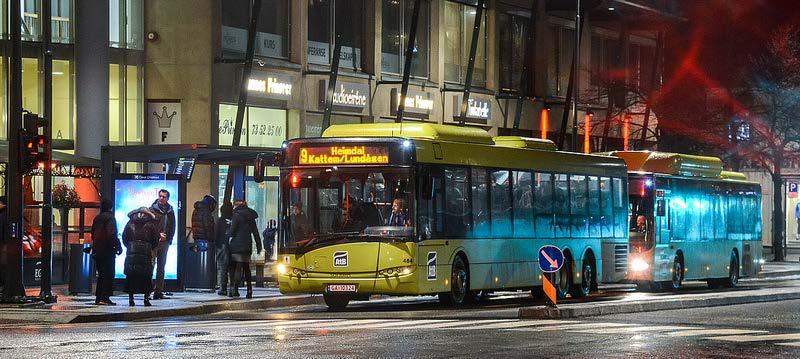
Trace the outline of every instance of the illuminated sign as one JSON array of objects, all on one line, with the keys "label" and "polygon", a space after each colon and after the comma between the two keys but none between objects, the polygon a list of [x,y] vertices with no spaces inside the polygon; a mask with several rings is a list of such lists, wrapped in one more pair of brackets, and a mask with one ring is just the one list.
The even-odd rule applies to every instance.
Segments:
[{"label": "illuminated sign", "polygon": [[[332,95],[332,105],[336,107],[356,110],[360,112],[366,107],[369,101],[370,87],[368,84],[344,82],[336,82],[336,86]],[[319,95],[320,109],[324,109],[326,93],[327,93],[328,80],[319,80]]]},{"label": "illuminated sign", "polygon": [[[491,104],[489,101],[471,97],[468,99],[466,117],[465,122],[470,122],[486,124],[491,117]],[[453,98],[453,116],[456,121],[461,112],[462,99],[462,95],[455,95]]]},{"label": "illuminated sign", "polygon": [[285,100],[291,99],[293,89],[292,78],[288,76],[269,74],[258,74],[252,76],[248,81],[248,91],[261,97]]},{"label": "illuminated sign", "polygon": [[[404,117],[422,118],[427,119],[434,106],[434,101],[430,98],[430,94],[428,92],[424,92],[409,90],[404,103]],[[399,106],[401,93],[398,89],[391,89],[391,100],[390,107],[391,115],[395,116]]]},{"label": "illuminated sign", "polygon": [[388,148],[379,146],[362,146],[356,145],[353,146],[308,147],[299,149],[298,164],[303,165],[317,165],[360,164],[389,164]]}]

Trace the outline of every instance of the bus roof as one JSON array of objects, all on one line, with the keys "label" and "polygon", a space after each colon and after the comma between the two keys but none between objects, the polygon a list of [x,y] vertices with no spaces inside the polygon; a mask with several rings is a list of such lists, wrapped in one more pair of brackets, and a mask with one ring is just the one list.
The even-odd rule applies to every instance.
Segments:
[{"label": "bus roof", "polygon": [[322,136],[327,138],[334,137],[395,137],[411,139],[422,139],[426,140],[484,144],[493,144],[493,138],[488,132],[482,129],[473,127],[444,125],[425,123],[409,122],[407,123],[383,123],[332,125],[325,130]]},{"label": "bus roof", "polygon": [[615,156],[622,158],[625,162],[630,172],[646,172],[686,177],[697,177],[727,180],[747,181],[747,177],[743,173],[723,170],[724,163],[717,157],[692,155],[676,153],[652,151],[614,151],[609,154]]},{"label": "bus roof", "polygon": [[556,146],[551,141],[517,136],[503,136],[493,137],[485,130],[474,127],[410,122],[406,123],[388,123],[333,125],[324,131],[322,141],[329,141],[335,138],[401,138],[413,140],[416,150],[416,162],[431,163],[534,170],[547,172],[578,173],[606,176],[625,176],[626,170],[624,162],[617,157],[605,155],[590,155],[556,150]]}]

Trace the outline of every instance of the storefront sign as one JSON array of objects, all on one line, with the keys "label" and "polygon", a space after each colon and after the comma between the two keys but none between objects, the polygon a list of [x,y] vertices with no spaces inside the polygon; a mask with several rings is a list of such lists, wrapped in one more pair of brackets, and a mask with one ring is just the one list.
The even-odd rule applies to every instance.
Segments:
[{"label": "storefront sign", "polygon": [[[360,113],[369,103],[370,93],[370,86],[366,84],[345,82],[337,81],[335,89],[332,95],[332,103],[334,107],[343,108],[350,110],[355,110]],[[328,84],[328,80],[319,80],[319,105],[321,110],[324,110],[325,103]]]},{"label": "storefront sign", "polygon": [[[330,64],[331,54],[333,51],[333,45],[325,42],[308,41],[307,56],[308,54],[308,62],[317,64],[326,65]],[[340,53],[340,67],[352,68],[352,65],[354,61],[357,66],[360,66],[360,62],[361,50],[358,48],[354,48],[346,46],[341,46]]]},{"label": "storefront sign", "polygon": [[[425,119],[429,118],[430,112],[433,110],[434,102],[430,97],[430,93],[426,92],[408,90],[406,97],[404,111],[404,117],[408,117]],[[391,90],[390,112],[392,116],[396,115],[400,100],[401,92],[395,88]]]},{"label": "storefront sign", "polygon": [[[286,138],[286,111],[282,110],[254,107],[248,106],[243,123],[241,135],[240,144],[244,146],[255,147],[280,147],[282,143]],[[226,104],[219,104],[218,143],[221,145],[232,145],[237,110],[237,106]]]},{"label": "storefront sign", "polygon": [[[255,53],[256,55],[268,57],[284,57],[283,48],[283,37],[275,34],[260,32],[256,32]],[[247,30],[245,29],[227,26],[222,26],[222,34],[221,38],[222,48],[233,52],[245,53],[247,44]]]},{"label": "storefront sign", "polygon": [[298,165],[336,165],[359,164],[389,164],[388,148],[379,146],[357,146],[308,147],[300,149],[298,161]]},{"label": "storefront sign", "polygon": [[279,75],[262,73],[260,74],[256,73],[251,76],[248,82],[248,90],[254,95],[266,98],[282,100],[287,100],[291,99],[293,88],[292,77],[284,75]]},{"label": "storefront sign", "polygon": [[[491,117],[491,104],[489,101],[477,98],[469,97],[465,122],[470,122],[475,123],[486,124]],[[453,118],[457,122],[461,112],[462,99],[462,95],[455,95],[453,98]]]},{"label": "storefront sign", "polygon": [[147,100],[147,144],[177,144],[181,143],[181,104],[180,100]]}]

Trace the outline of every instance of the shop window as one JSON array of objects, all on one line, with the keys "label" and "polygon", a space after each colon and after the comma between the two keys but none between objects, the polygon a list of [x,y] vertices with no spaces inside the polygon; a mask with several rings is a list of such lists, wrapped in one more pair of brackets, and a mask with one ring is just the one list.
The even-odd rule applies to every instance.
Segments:
[{"label": "shop window", "polygon": [[[525,50],[529,30],[528,29],[530,21],[530,11],[515,8],[502,12],[498,12],[497,21],[498,38],[499,82],[501,88],[517,90],[521,89],[522,81],[522,75],[525,58]],[[530,71],[528,81],[532,81],[533,71]]]},{"label": "shop window", "polygon": [[144,47],[143,0],[111,0],[109,3],[109,41],[111,47],[142,50]]},{"label": "shop window", "polygon": [[[243,146],[254,147],[262,147],[277,148],[281,146],[286,137],[286,111],[284,110],[261,108],[248,106],[246,111],[242,128],[242,136],[239,143]],[[219,138],[218,143],[221,145],[232,145],[237,110],[237,106],[228,104],[220,104],[219,109]]]},{"label": "shop window", "polygon": [[109,142],[116,144],[142,143],[144,127],[143,118],[142,87],[142,80],[140,68],[134,65],[109,64]]},{"label": "shop window", "polygon": [[652,76],[653,66],[655,66],[655,47],[638,44],[630,44],[628,50],[628,81],[629,85],[643,93],[647,94],[652,88],[653,80]]},{"label": "shop window", "polygon": [[[41,20],[40,16],[41,6],[41,0],[18,0],[21,2],[20,6],[22,22],[21,25],[21,37],[22,41],[40,41],[41,31]],[[3,3],[8,3],[8,1]]]},{"label": "shop window", "polygon": [[361,46],[363,39],[364,0],[310,0],[308,7],[308,61],[312,63],[326,65],[330,64],[334,45],[334,40],[337,33],[341,36],[340,67],[358,69],[361,65]]},{"label": "shop window", "polygon": [[[290,13],[288,0],[264,0],[261,6],[261,15],[258,20],[254,52],[256,56],[279,58],[288,58],[289,40],[288,36]],[[250,20],[251,0],[227,0],[222,3],[221,21],[222,25],[221,44],[223,51],[232,53],[241,58],[246,51],[247,43],[247,31]]]},{"label": "shop window", "polygon": [[547,66],[548,90],[550,95],[559,96],[566,96],[567,89],[569,80],[573,57],[575,40],[575,33],[574,29],[561,26],[551,26],[550,31],[553,50],[549,57]]},{"label": "shop window", "polygon": [[52,123],[52,133],[54,139],[73,139],[73,125],[74,111],[72,91],[73,87],[74,79],[72,75],[72,63],[67,60],[53,60],[52,71],[53,86],[52,111],[53,120]]},{"label": "shop window", "polygon": [[611,78],[612,72],[611,70],[614,66],[615,58],[617,54],[617,41],[612,39],[594,34],[592,38],[590,60],[591,72],[589,80],[592,86],[608,86],[611,81],[616,79]]},{"label": "shop window", "polygon": [[[307,114],[302,137],[321,137],[324,130],[322,126],[323,118],[323,114],[314,114],[311,113]],[[330,125],[347,124],[358,124],[362,123],[362,118],[358,116],[352,116],[331,114],[330,119]]]},{"label": "shop window", "polygon": [[[415,0],[383,0],[382,7],[382,50],[381,65],[383,73],[396,74],[402,74],[404,70],[405,54],[408,43]],[[411,69],[412,76],[419,77],[428,77],[428,49],[430,26],[430,4],[428,0],[422,0],[418,20],[415,46]]]},{"label": "shop window", "polygon": [[[477,12],[476,7],[453,1],[446,1],[444,8],[444,29],[445,33],[444,52],[444,73],[445,81],[463,84],[466,76],[471,42],[475,19]],[[484,87],[486,80],[486,17],[487,11],[483,11],[484,16],[481,20],[480,33],[474,66],[472,85]]]}]

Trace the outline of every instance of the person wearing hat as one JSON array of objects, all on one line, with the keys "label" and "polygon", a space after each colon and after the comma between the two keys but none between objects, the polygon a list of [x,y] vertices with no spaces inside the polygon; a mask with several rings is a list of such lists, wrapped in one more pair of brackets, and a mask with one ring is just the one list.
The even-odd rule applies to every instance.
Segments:
[{"label": "person wearing hat", "polygon": [[214,242],[215,232],[215,224],[214,211],[216,210],[217,202],[214,196],[210,195],[206,195],[199,201],[195,202],[194,207],[194,211],[191,217],[191,223],[192,235],[196,246],[200,241]]}]

